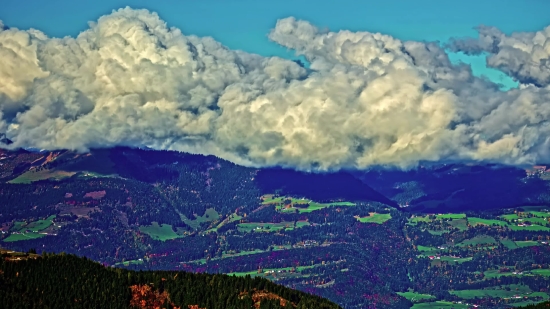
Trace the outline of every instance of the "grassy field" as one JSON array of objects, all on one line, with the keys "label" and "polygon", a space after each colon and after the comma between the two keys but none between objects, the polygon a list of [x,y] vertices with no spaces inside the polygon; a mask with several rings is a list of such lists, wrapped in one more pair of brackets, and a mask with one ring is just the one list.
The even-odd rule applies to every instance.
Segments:
[{"label": "grassy field", "polygon": [[44,180],[48,179],[53,180],[59,180],[73,176],[77,172],[71,172],[59,170],[43,170],[39,171],[28,171],[22,174],[16,178],[8,182],[12,184],[29,184],[36,181]]},{"label": "grassy field", "polygon": [[[462,219],[466,219],[466,214],[461,213],[459,214],[439,214],[435,215],[435,220],[442,219],[451,219],[455,220]],[[427,216],[414,216],[409,219],[409,223],[426,222],[431,222],[430,215],[425,215]]]},{"label": "grassy field", "polygon": [[433,235],[437,235],[440,236],[445,233],[449,233],[451,231],[449,230],[428,230],[429,233]]},{"label": "grassy field", "polygon": [[362,223],[374,223],[381,224],[391,219],[391,214],[388,214],[370,213],[370,216],[366,217],[356,217],[356,219]]},{"label": "grassy field", "polygon": [[416,300],[422,300],[435,298],[434,296],[427,294],[422,294],[414,292],[397,292],[397,294],[413,302]]},{"label": "grassy field", "polygon": [[[268,275],[272,272],[277,273],[279,273],[279,271],[284,271],[288,273],[294,268],[292,267],[287,267],[285,268],[276,268],[262,269],[262,272],[260,273],[259,274],[257,270],[246,272],[238,272],[228,273],[228,275],[233,275],[238,277],[243,276],[250,275],[251,277],[262,276],[262,277]],[[311,265],[309,266],[299,266],[295,268],[296,273],[298,273],[302,271],[302,270],[309,269],[316,267],[320,267],[322,265]]]},{"label": "grassy field", "polygon": [[440,261],[443,262],[447,262],[450,264],[461,263],[472,260],[472,257],[467,257],[459,258],[447,256],[440,256],[442,257],[438,260],[434,260],[432,261],[436,263]]},{"label": "grassy field", "polygon": [[550,276],[550,269],[535,269],[530,271],[532,274],[544,276]]},{"label": "grassy field", "polygon": [[518,247],[515,241],[511,240],[512,239],[502,238],[504,239],[500,239],[500,241],[503,245],[509,249],[514,249],[518,248]]},{"label": "grassy field", "polygon": [[550,228],[543,226],[536,225],[524,226],[511,225],[508,227],[512,230],[517,231],[550,231]]},{"label": "grassy field", "polygon": [[515,220],[519,219],[519,216],[516,214],[508,214],[500,216],[504,219],[509,220]]},{"label": "grassy field", "polygon": [[141,260],[132,260],[116,263],[115,262],[114,266],[121,266],[138,265],[143,264],[143,260],[139,259]]},{"label": "grassy field", "polygon": [[439,219],[464,219],[466,218],[466,214],[460,213],[462,214],[446,214],[436,215],[436,218]]},{"label": "grassy field", "polygon": [[[3,240],[5,242],[11,242],[25,240],[40,238],[46,236],[46,234],[41,234],[39,233],[51,226],[56,215],[51,215],[45,219],[32,222],[28,223],[19,221],[15,222],[13,226],[10,230],[12,232],[16,232],[19,234],[12,234]],[[28,230],[31,232],[26,232]]]},{"label": "grassy field", "polygon": [[509,223],[499,220],[489,219],[485,219],[473,217],[468,217],[468,223],[473,226],[480,225],[487,225],[491,226],[494,224],[501,226],[507,226],[508,224]]},{"label": "grassy field", "polygon": [[218,224],[215,228],[216,230],[222,227],[223,225],[237,221],[242,219],[243,217],[234,213],[235,214],[230,214],[227,218]]},{"label": "grassy field", "polygon": [[536,241],[515,241],[516,245],[520,248],[534,246],[536,246],[540,244]]},{"label": "grassy field", "polygon": [[417,246],[417,250],[422,252],[433,251],[437,251],[438,249],[434,247],[431,247],[419,245]]},{"label": "grassy field", "polygon": [[497,270],[489,270],[484,272],[484,278],[497,278],[503,276],[509,276],[513,275],[512,272],[506,272],[502,273]]},{"label": "grassy field", "polygon": [[[241,223],[237,225],[238,230],[242,232],[250,232],[254,231],[259,232],[275,232],[283,229],[290,230],[294,229],[294,222],[267,223],[261,223],[253,222],[251,223]],[[310,225],[310,223],[306,221],[296,221],[296,228],[299,228]]]},{"label": "grassy field", "polygon": [[211,222],[219,219],[220,216],[216,210],[212,208],[207,208],[203,216],[195,216],[195,219],[184,218],[183,221],[188,225],[194,229],[198,229],[199,228],[201,223],[207,222]]},{"label": "grassy field", "polygon": [[17,241],[34,239],[44,237],[47,235],[43,234],[31,232],[32,233],[12,234],[10,235],[2,241],[7,242],[13,242]]},{"label": "grassy field", "polygon": [[475,246],[479,244],[482,245],[496,244],[497,242],[493,237],[485,235],[481,235],[470,239],[467,239],[456,245],[459,246],[470,246],[468,245]]},{"label": "grassy field", "polygon": [[468,228],[468,221],[465,219],[453,219],[447,223],[451,224],[450,225],[461,230],[467,230]]},{"label": "grassy field", "polygon": [[[355,206],[355,204],[350,202],[341,202],[319,203],[306,199],[301,199],[290,197],[282,196],[284,197],[274,197],[271,195],[264,195],[262,198],[263,202],[261,204],[266,205],[272,204],[276,205],[276,210],[286,213],[292,213],[296,212],[303,213],[308,213],[329,207],[345,206],[348,207]],[[283,205],[285,200],[289,200],[292,202],[288,205]],[[309,205],[306,207],[299,207],[305,204]]]},{"label": "grassy field", "polygon": [[142,232],[148,235],[152,238],[156,240],[164,241],[177,238],[184,237],[183,235],[179,235],[174,232],[171,225],[165,224],[160,225],[156,222],[152,222],[152,226],[142,226],[138,229]]},{"label": "grassy field", "polygon": [[415,304],[410,308],[413,309],[466,309],[470,308],[470,306],[463,304],[458,304],[450,302],[442,301],[438,301],[434,302],[431,302]]},{"label": "grassy field", "polygon": [[429,256],[438,254],[440,251],[440,250],[434,247],[430,247],[424,246],[419,245],[418,247],[417,245],[417,250],[419,251],[421,256]]},{"label": "grassy field", "polygon": [[487,297],[510,298],[516,295],[526,296],[532,292],[528,286],[520,285],[510,285],[510,292],[502,288],[485,289],[469,290],[464,290],[450,291],[450,293],[456,295],[461,298],[466,299],[472,299],[478,297]]},{"label": "grassy field", "polygon": [[39,232],[47,228],[53,224],[53,219],[57,216],[55,215],[51,215],[45,219],[27,223],[18,221],[14,225],[11,229],[11,231],[24,232],[22,231],[29,230]]},{"label": "grassy field", "polygon": [[297,208],[299,213],[308,213],[329,207],[345,206],[348,207],[355,206],[355,204],[353,203],[347,202],[343,202],[323,203],[318,203],[311,201],[310,200],[309,206],[306,208]]}]

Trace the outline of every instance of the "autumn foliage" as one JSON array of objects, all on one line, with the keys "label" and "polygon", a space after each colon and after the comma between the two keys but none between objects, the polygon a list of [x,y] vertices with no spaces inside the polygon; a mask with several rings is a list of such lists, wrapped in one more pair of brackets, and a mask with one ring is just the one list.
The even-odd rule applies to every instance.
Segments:
[{"label": "autumn foliage", "polygon": [[[131,285],[132,298],[130,304],[130,306],[134,308],[147,309],[157,309],[164,308],[163,306],[169,301],[169,297],[168,293],[164,290],[161,294],[159,291],[155,291],[151,286],[147,285]],[[179,309],[181,308],[172,305],[173,309]]]}]

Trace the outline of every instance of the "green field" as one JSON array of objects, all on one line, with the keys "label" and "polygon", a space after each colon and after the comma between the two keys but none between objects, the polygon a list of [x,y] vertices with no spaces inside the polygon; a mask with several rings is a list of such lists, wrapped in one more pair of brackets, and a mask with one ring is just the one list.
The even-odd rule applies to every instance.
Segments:
[{"label": "green field", "polygon": [[417,250],[422,252],[433,251],[437,251],[440,250],[434,247],[431,247],[419,245],[417,246]]},{"label": "green field", "polygon": [[508,224],[509,223],[499,220],[489,219],[485,219],[474,217],[468,217],[468,223],[473,226],[480,225],[487,225],[492,226],[493,224],[501,226],[507,226]]},{"label": "green field", "polygon": [[[241,223],[236,226],[240,232],[253,232],[251,231],[260,232],[275,232],[283,229],[290,230],[294,229],[294,222],[267,223],[261,223],[254,222],[250,223]],[[296,228],[299,228],[310,225],[310,223],[306,221],[296,221]]]},{"label": "green field", "polygon": [[489,279],[490,278],[497,278],[503,276],[508,276],[513,275],[512,272],[506,272],[502,273],[497,270],[489,270],[484,272],[483,273],[485,278]]},{"label": "green field", "polygon": [[[487,297],[510,298],[516,295],[526,296],[532,292],[528,286],[520,285],[510,285],[510,292],[502,288],[485,289],[471,290],[462,290],[450,291],[450,293],[456,295],[461,298],[466,299],[472,299],[478,297]],[[545,294],[547,299],[549,297]]]},{"label": "green field", "polygon": [[[277,273],[280,271],[290,272],[293,268],[294,267],[286,267],[284,268],[276,268],[262,269],[262,272],[260,273],[259,274],[257,270],[245,272],[236,272],[226,274],[228,275],[233,275],[238,277],[243,276],[249,275],[252,277],[269,275],[269,272],[274,271],[272,272]],[[302,271],[302,270],[309,269],[316,267],[320,267],[322,265],[312,265],[308,266],[301,266],[295,267],[296,274],[297,273],[298,273]]]},{"label": "green field", "polygon": [[550,269],[534,269],[530,271],[532,274],[537,275],[546,276],[550,276]]},{"label": "green field", "polygon": [[427,230],[430,234],[435,235],[441,236],[441,235],[445,233],[449,233],[451,231],[449,230]]},{"label": "green field", "polygon": [[189,219],[184,216],[183,221],[184,223],[188,225],[194,229],[198,229],[200,227],[201,223],[207,222],[211,222],[219,219],[221,217],[220,216],[216,210],[212,208],[207,208],[203,216],[197,216],[196,215],[194,219]]},{"label": "green field", "polygon": [[437,262],[439,261],[446,262],[450,264],[467,262],[472,260],[472,257],[468,257],[458,258],[447,256],[440,256],[442,257],[438,260],[433,260],[433,262]]},{"label": "green field", "polygon": [[44,180],[48,179],[53,180],[59,180],[73,176],[77,172],[70,172],[59,170],[44,170],[36,171],[28,171],[22,174],[16,178],[9,181],[8,183],[15,184],[29,184],[36,181]]},{"label": "green field", "polygon": [[49,227],[53,224],[53,219],[57,216],[55,215],[51,215],[45,219],[27,223],[25,222],[20,221],[16,221],[11,229],[11,231],[22,232],[26,230],[30,230],[34,232],[39,232]]},{"label": "green field", "polygon": [[485,235],[481,235],[470,239],[467,239],[456,245],[459,246],[467,246],[471,245],[472,246],[483,245],[496,244],[497,242],[493,237]]},{"label": "green field", "polygon": [[[301,213],[308,213],[329,207],[344,206],[348,207],[355,206],[355,204],[350,202],[341,202],[319,203],[306,199],[301,199],[290,197],[282,196],[284,197],[266,197],[264,196],[262,204],[266,205],[269,204],[275,204],[278,211],[285,213],[292,213],[296,212]],[[283,204],[285,200],[289,200],[292,202],[287,206]],[[298,207],[302,204],[308,204],[308,207]]]},{"label": "green field", "polygon": [[411,223],[415,224],[419,222],[431,222],[431,218],[430,220],[428,216],[414,216],[409,219],[409,223]]},{"label": "green field", "polygon": [[374,223],[381,224],[391,219],[391,214],[388,214],[370,213],[370,216],[366,217],[356,217],[356,219],[362,223]]},{"label": "green field", "polygon": [[418,247],[417,245],[417,249],[420,253],[419,255],[425,257],[438,254],[440,251],[440,250],[434,247],[430,247],[424,246],[419,245]]},{"label": "green field", "polygon": [[297,208],[299,213],[308,213],[329,207],[345,206],[348,207],[355,206],[355,204],[353,203],[347,202],[343,202],[323,203],[318,203],[311,201],[308,207],[306,208]]},{"label": "green field", "polygon": [[434,296],[427,294],[422,294],[414,292],[397,292],[397,294],[413,302],[416,300],[422,300],[435,298]]},{"label": "green field", "polygon": [[41,234],[32,232],[31,233],[13,234],[10,235],[2,241],[7,242],[13,242],[17,241],[34,239],[43,237],[47,236],[45,234]]},{"label": "green field", "polygon": [[550,231],[550,228],[543,226],[537,225],[523,226],[511,225],[508,227],[512,230],[517,231]]},{"label": "green field", "polygon": [[444,214],[436,215],[436,218],[439,219],[464,219],[466,218],[466,214],[462,213],[460,214]]},{"label": "green field", "polygon": [[262,204],[275,204],[282,203],[285,198],[284,196],[282,197],[270,197],[268,198],[264,197]]},{"label": "green field", "polygon": [[501,217],[507,220],[517,220],[519,218],[517,214],[505,214],[507,215],[502,215]]},{"label": "green field", "polygon": [[139,265],[144,263],[143,260],[139,259],[140,260],[132,260],[116,263],[115,262],[114,266],[124,266],[135,265]]},{"label": "green field", "polygon": [[534,246],[536,246],[541,245],[536,241],[515,241],[516,245],[520,248]]},{"label": "green field", "polygon": [[410,308],[413,309],[466,309],[470,308],[470,306],[463,304],[459,304],[450,302],[442,301],[438,301],[434,302],[430,302],[415,304]]},{"label": "green field", "polygon": [[455,228],[457,228],[460,230],[467,230],[468,228],[468,221],[465,219],[453,219],[450,221],[448,221],[449,224]]},{"label": "green field", "polygon": [[[455,220],[462,219],[466,219],[466,214],[462,213],[458,214],[439,214],[435,215],[435,219],[451,219]],[[414,224],[420,222],[431,222],[430,215],[426,215],[424,216],[414,216],[409,219],[409,223],[413,223]]]},{"label": "green field", "polygon": [[[39,233],[51,226],[56,215],[51,215],[45,219],[27,223],[20,221],[15,222],[13,226],[10,230],[12,232],[22,233],[20,234],[12,234],[3,240],[5,242],[12,242],[16,241],[34,239],[44,237],[48,235]],[[30,233],[25,231],[30,230]]]},{"label": "green field", "polygon": [[142,232],[148,235],[153,239],[157,240],[164,241],[177,238],[184,237],[183,235],[179,235],[174,232],[171,225],[165,224],[160,225],[156,222],[152,222],[152,226],[142,226],[138,229]]},{"label": "green field", "polygon": [[514,249],[518,248],[518,247],[515,241],[511,240],[512,239],[502,238],[504,239],[500,239],[500,241],[503,245],[509,249]]}]

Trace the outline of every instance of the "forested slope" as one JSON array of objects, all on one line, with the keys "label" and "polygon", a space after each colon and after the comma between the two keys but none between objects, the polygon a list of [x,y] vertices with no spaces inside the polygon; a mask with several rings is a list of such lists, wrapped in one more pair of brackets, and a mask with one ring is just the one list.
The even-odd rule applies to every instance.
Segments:
[{"label": "forested slope", "polygon": [[65,254],[57,255],[27,256],[15,257],[4,254],[0,266],[0,308],[178,308],[234,309],[239,308],[293,308],[300,309],[311,308],[328,309],[341,307],[327,300],[275,284],[265,279],[245,277],[233,277],[225,275],[195,274],[184,272],[172,272],[156,271],[138,272],[105,267],[100,264],[87,259]]}]

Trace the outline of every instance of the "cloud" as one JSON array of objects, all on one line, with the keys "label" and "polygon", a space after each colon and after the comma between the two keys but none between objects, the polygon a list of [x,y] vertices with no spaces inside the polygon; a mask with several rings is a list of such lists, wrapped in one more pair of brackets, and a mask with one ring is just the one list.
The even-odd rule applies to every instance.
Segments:
[{"label": "cloud", "polygon": [[533,32],[517,32],[510,35],[505,34],[495,27],[481,26],[477,28],[479,35],[478,39],[454,39],[448,46],[454,51],[460,51],[469,54],[489,53],[487,60],[488,66],[498,69],[506,73],[515,78],[520,82],[526,84],[533,84],[537,86],[542,87],[550,85],[550,25],[541,31]]},{"label": "cloud", "polygon": [[550,101],[549,89],[532,85],[505,92],[489,81],[473,76],[469,65],[452,65],[444,50],[434,43],[406,42],[378,33],[341,31],[335,32],[324,31],[307,22],[289,18],[279,20],[269,35],[270,39],[305,56],[312,65],[307,70],[293,61],[230,50],[212,39],[182,34],[179,29],[169,27],[154,12],[124,8],[102,17],[76,38],[49,38],[39,30],[0,29],[0,68],[0,127],[14,143],[10,147],[64,148],[85,151],[90,148],[120,145],[138,146],[213,154],[240,164],[259,166],[281,165],[306,170],[328,170],[386,165],[407,168],[416,166],[420,161],[471,160],[519,164],[530,163],[547,157]]}]

